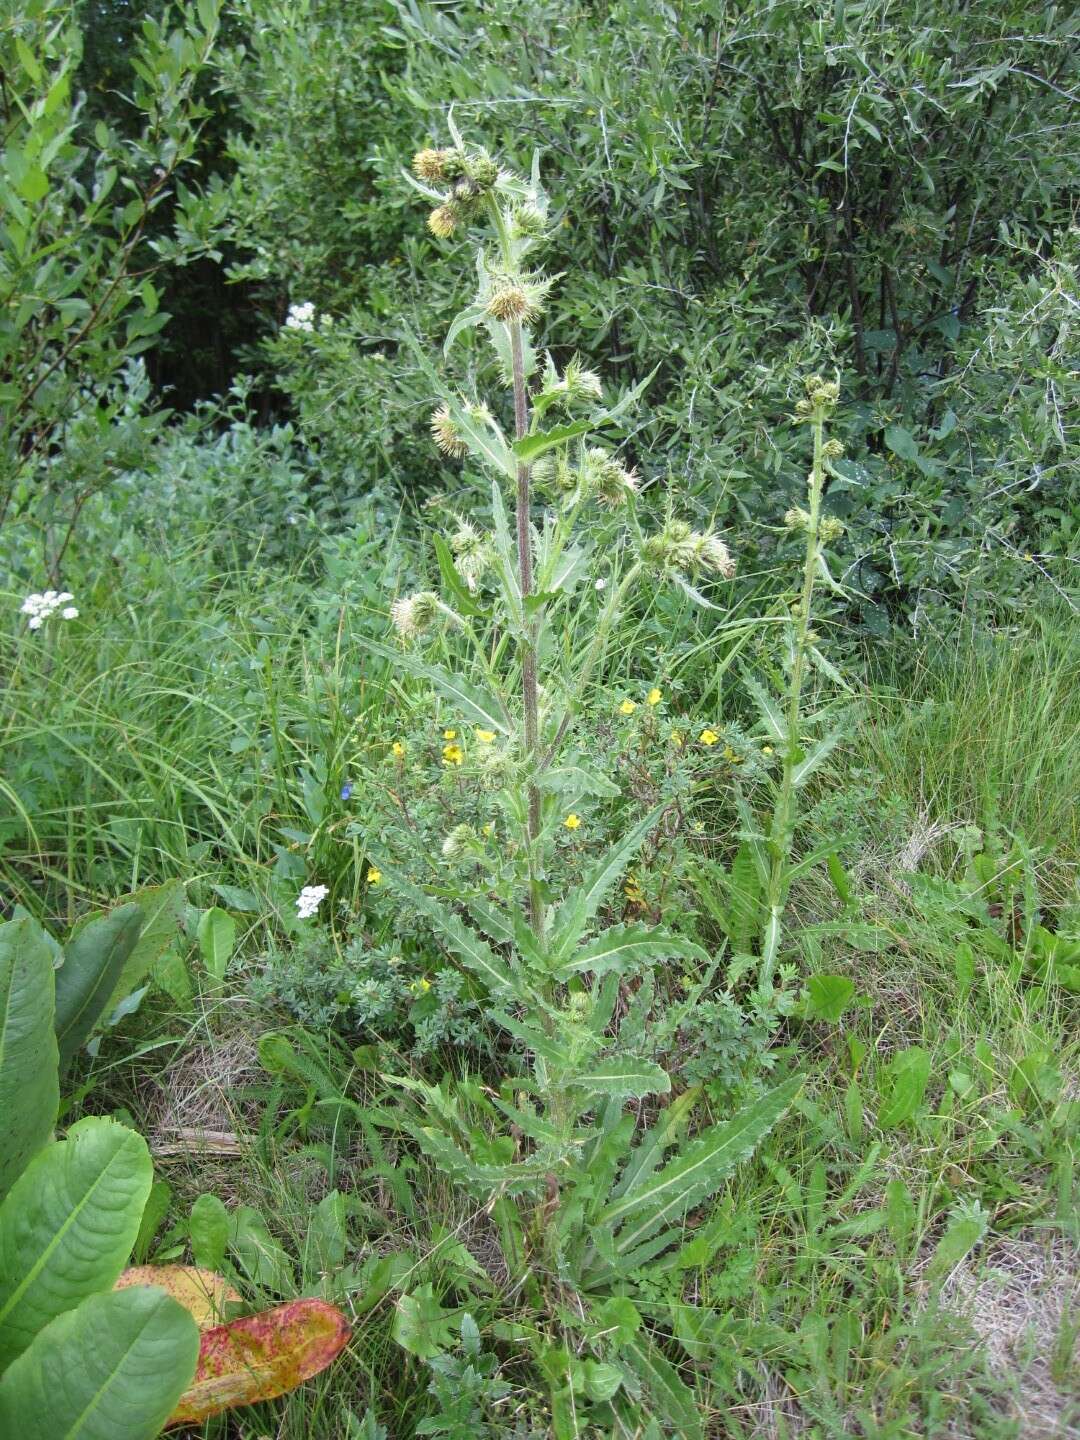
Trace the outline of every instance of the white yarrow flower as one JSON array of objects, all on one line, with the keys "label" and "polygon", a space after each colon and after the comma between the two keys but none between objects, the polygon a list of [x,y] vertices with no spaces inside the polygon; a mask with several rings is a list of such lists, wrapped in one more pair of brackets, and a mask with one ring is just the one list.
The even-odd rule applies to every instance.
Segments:
[{"label": "white yarrow flower", "polygon": [[328,887],[321,885],[304,887],[295,901],[299,919],[308,919],[316,914],[322,901],[329,892]]},{"label": "white yarrow flower", "polygon": [[25,598],[20,607],[20,613],[28,616],[28,628],[35,630],[40,629],[44,623],[59,611],[64,619],[76,619],[79,613],[78,608],[65,604],[74,598],[71,592],[59,592],[50,589],[40,593],[32,593]]},{"label": "white yarrow flower", "polygon": [[294,304],[290,306],[285,322],[286,328],[294,329],[312,333],[315,328],[315,308],[313,302],[306,302],[301,304]]}]

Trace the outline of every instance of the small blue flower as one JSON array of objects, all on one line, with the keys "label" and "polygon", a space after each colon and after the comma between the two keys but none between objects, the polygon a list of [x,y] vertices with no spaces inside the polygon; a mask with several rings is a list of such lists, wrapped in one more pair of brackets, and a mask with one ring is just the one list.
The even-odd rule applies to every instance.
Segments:
[{"label": "small blue flower", "polygon": [[351,782],[346,782],[341,788],[340,795],[342,800],[347,801],[351,796],[353,790],[353,786]]}]

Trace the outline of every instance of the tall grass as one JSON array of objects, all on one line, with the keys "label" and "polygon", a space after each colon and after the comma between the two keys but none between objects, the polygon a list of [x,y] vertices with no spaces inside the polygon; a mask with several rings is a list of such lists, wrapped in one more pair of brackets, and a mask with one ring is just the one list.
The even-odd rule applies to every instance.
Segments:
[{"label": "tall grass", "polygon": [[1021,836],[1043,856],[1045,876],[1059,901],[1067,897],[1080,865],[1080,628],[1070,614],[1053,608],[1026,614],[1023,626],[997,630],[960,628],[952,640],[906,658],[893,652],[871,672],[870,707],[859,737],[868,763],[881,774],[885,791],[905,799],[909,812],[932,824],[994,824]]}]

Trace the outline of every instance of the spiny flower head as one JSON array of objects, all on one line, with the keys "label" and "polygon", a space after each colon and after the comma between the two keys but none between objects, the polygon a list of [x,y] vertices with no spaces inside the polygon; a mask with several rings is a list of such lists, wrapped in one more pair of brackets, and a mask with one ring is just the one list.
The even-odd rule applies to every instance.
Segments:
[{"label": "spiny flower head", "polygon": [[432,210],[428,218],[428,228],[436,237],[445,239],[451,237],[460,222],[461,217],[459,209],[452,201],[447,200]]},{"label": "spiny flower head", "polygon": [[784,523],[787,528],[794,531],[807,531],[811,522],[811,517],[806,510],[798,506],[793,506],[786,511],[784,517]]},{"label": "spiny flower head", "polygon": [[845,526],[837,516],[827,515],[820,520],[819,527],[819,538],[826,544],[832,543],[841,537],[845,532]]},{"label": "spiny flower head", "polygon": [[528,324],[539,315],[539,309],[531,301],[526,290],[520,285],[507,284],[495,290],[487,302],[487,312],[494,318],[503,322],[519,321]]},{"label": "spiny flower head", "polygon": [[471,593],[475,592],[483,575],[491,563],[492,547],[488,537],[482,533],[468,519],[461,519],[455,532],[450,538],[450,544],[458,571]]},{"label": "spiny flower head", "polygon": [[429,423],[432,436],[438,449],[450,457],[461,458],[468,453],[468,445],[456,427],[449,406],[443,403],[433,413]]},{"label": "spiny flower head", "polygon": [[442,606],[438,596],[435,592],[418,592],[408,596],[400,597],[393,602],[390,612],[391,621],[400,638],[404,641],[412,640],[434,623]]},{"label": "spiny flower head", "polygon": [[444,858],[450,860],[456,859],[463,855],[469,849],[476,837],[476,832],[469,824],[459,824],[448,833],[442,842],[441,853]]},{"label": "spiny flower head", "polygon": [[599,376],[593,371],[583,366],[579,357],[575,356],[567,364],[563,372],[562,385],[565,390],[567,399],[570,403],[580,400],[600,400],[602,396],[602,383]]},{"label": "spiny flower head", "polygon": [[839,398],[839,385],[835,382],[827,382],[817,373],[804,378],[805,398],[799,400],[795,407],[796,415],[802,419],[807,419],[818,411],[832,410]]},{"label": "spiny flower head", "polygon": [[582,471],[583,488],[603,505],[614,508],[629,502],[637,492],[639,484],[636,472],[621,465],[617,458],[599,447],[593,447],[587,451]]},{"label": "spiny flower head", "polygon": [[539,239],[544,235],[546,228],[546,216],[540,207],[530,202],[514,205],[510,213],[509,220],[510,232],[513,238]]},{"label": "spiny flower head", "polygon": [[713,531],[695,532],[687,522],[673,517],[668,519],[661,531],[649,537],[642,544],[642,558],[651,569],[670,570],[693,574],[702,569],[716,571],[725,578],[731,579],[735,572],[735,563],[725,542]]},{"label": "spiny flower head", "polygon": [[413,172],[419,179],[431,183],[440,183],[446,179],[446,163],[449,152],[445,149],[423,148],[414,155],[412,163]]}]

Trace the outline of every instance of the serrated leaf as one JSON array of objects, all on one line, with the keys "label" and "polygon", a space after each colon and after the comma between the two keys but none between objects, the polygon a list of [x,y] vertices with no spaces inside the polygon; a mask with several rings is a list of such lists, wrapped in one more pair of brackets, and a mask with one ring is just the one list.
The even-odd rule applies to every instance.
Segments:
[{"label": "serrated leaf", "polygon": [[609,1227],[622,1226],[615,1243],[618,1253],[626,1253],[647,1238],[667,1220],[680,1216],[713,1193],[734,1167],[749,1156],[787,1110],[803,1085],[802,1077],[795,1077],[752,1101],[727,1122],[709,1128],[672,1161],[602,1212],[598,1223]]},{"label": "serrated leaf", "polygon": [[796,789],[801,787],[815,770],[827,759],[842,737],[842,731],[833,731],[816,744],[792,770],[792,783]]},{"label": "serrated leaf", "polygon": [[524,464],[530,464],[537,458],[548,450],[571,439],[588,432],[598,421],[583,419],[555,427],[547,431],[524,436],[513,443],[512,450],[517,459]]},{"label": "serrated leaf", "polygon": [[418,659],[408,651],[396,649],[365,637],[359,641],[365,650],[386,660],[394,667],[416,678],[425,680],[447,698],[468,721],[486,729],[493,729],[506,736],[513,734],[513,727],[500,702],[480,688],[440,667]]},{"label": "serrated leaf", "polygon": [[448,403],[455,427],[474,455],[491,465],[498,473],[509,479],[516,479],[516,461],[499,425],[493,417],[486,420],[474,420],[465,408],[454,400]]},{"label": "serrated leaf", "polygon": [[657,808],[644,816],[589,872],[581,885],[571,892],[556,909],[553,919],[549,944],[554,968],[558,968],[568,959],[612,887],[658,821],[661,811]]},{"label": "serrated leaf", "polygon": [[31,1159],[49,1140],[59,1107],[58,1051],[54,1028],[54,976],[52,948],[40,926],[29,916],[0,925],[0,1122],[3,1132],[0,1154],[0,1200],[9,1190]]},{"label": "serrated leaf", "polygon": [[703,959],[703,951],[693,942],[663,930],[632,924],[609,927],[577,953],[559,965],[557,974],[577,973],[588,970],[598,974],[613,970],[621,972],[654,962],[674,958]]},{"label": "serrated leaf", "polygon": [[583,1075],[570,1077],[569,1083],[590,1095],[608,1098],[637,1098],[650,1094],[668,1094],[671,1088],[670,1077],[662,1067],[652,1062],[626,1057],[611,1057],[596,1064],[594,1069]]},{"label": "serrated leaf", "polygon": [[444,358],[448,356],[454,342],[460,334],[482,322],[485,316],[486,308],[483,304],[473,304],[460,311],[451,324],[444,342],[443,352]]},{"label": "serrated leaf", "polygon": [[90,1296],[114,1285],[134,1245],[152,1182],[152,1164],[145,1140],[133,1130],[103,1117],[88,1117],[71,1128],[66,1139],[39,1152],[14,1184],[0,1208],[0,1370],[27,1347],[44,1325]]},{"label": "serrated leaf", "polygon": [[439,938],[466,966],[482,977],[495,992],[514,994],[524,999],[527,991],[521,976],[515,972],[507,959],[496,954],[481,937],[464,924],[455,913],[411,883],[386,860],[376,857],[387,888],[393,890],[432,922]]},{"label": "serrated leaf", "polygon": [[779,708],[762,684],[750,675],[744,674],[743,683],[755,703],[770,740],[778,744],[786,744],[787,738],[786,724]]},{"label": "serrated leaf", "polygon": [[202,1332],[195,1375],[168,1418],[167,1427],[196,1425],[225,1410],[275,1399],[327,1368],[347,1344],[350,1336],[349,1324],[341,1311],[322,1299],[301,1299]]},{"label": "serrated leaf", "polygon": [[91,1295],[76,1308],[56,1316],[10,1366],[0,1381],[0,1435],[27,1440],[149,1440],[157,1436],[195,1370],[200,1336],[191,1315],[159,1289],[136,1288]]}]

